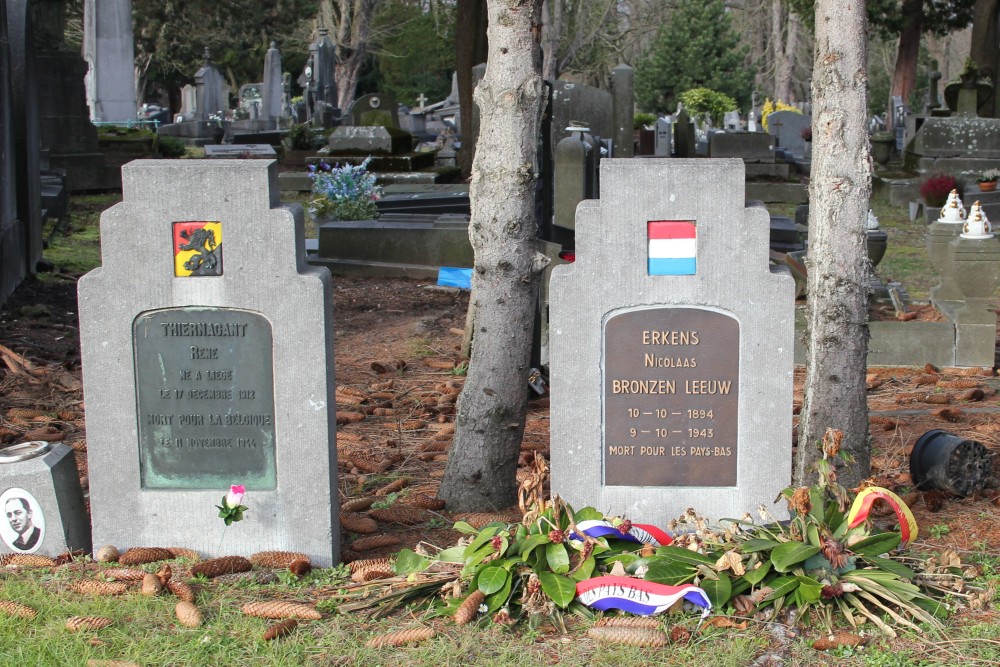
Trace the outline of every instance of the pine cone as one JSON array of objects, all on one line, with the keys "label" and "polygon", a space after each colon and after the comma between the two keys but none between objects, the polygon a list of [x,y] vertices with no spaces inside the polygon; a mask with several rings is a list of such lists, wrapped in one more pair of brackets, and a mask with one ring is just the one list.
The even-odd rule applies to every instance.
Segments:
[{"label": "pine cone", "polygon": [[615,627],[591,627],[587,633],[588,637],[602,643],[617,643],[640,647],[661,647],[667,645],[667,637],[662,631],[645,628]]},{"label": "pine cone", "polygon": [[145,571],[133,568],[109,568],[102,571],[104,576],[115,581],[135,582],[139,582],[143,580],[147,573]]},{"label": "pine cone", "polygon": [[6,565],[28,567],[52,567],[56,565],[54,560],[45,556],[34,554],[13,554],[8,561]]},{"label": "pine cone", "polygon": [[154,574],[146,574],[143,579],[141,591],[144,596],[154,596],[158,595],[162,592],[163,586],[159,578]]},{"label": "pine cone", "polygon": [[662,624],[660,620],[652,617],[630,616],[612,616],[600,618],[595,624],[595,627],[614,627],[641,628],[658,630],[662,629]]},{"label": "pine cone", "polygon": [[26,441],[35,441],[39,440],[43,441],[54,442],[60,441],[64,439],[66,434],[54,427],[46,425],[41,427],[30,430],[23,434],[22,439]]},{"label": "pine cone", "polygon": [[88,659],[85,667],[142,667],[137,663],[129,661],[115,660],[92,659]]},{"label": "pine cone", "polygon": [[351,580],[356,583],[361,583],[378,579],[382,579],[391,577],[395,575],[394,571],[390,568],[378,567],[368,567],[359,569],[353,572],[351,576]]},{"label": "pine cone", "polygon": [[412,494],[405,500],[408,505],[428,510],[439,510],[444,509],[446,504],[444,500],[423,494]]},{"label": "pine cone", "polygon": [[275,583],[279,580],[277,574],[270,570],[253,570],[221,575],[213,579],[218,583],[230,584],[246,582],[261,586]]},{"label": "pine cone", "polygon": [[303,577],[311,572],[312,568],[311,560],[307,558],[300,558],[291,562],[288,567],[289,572],[299,578]]},{"label": "pine cone", "polygon": [[298,624],[297,619],[291,618],[279,622],[270,626],[264,633],[263,638],[265,641],[269,641],[287,636],[295,630]]},{"label": "pine cone", "polygon": [[241,610],[244,614],[261,618],[281,619],[290,618],[296,618],[306,620],[319,620],[323,616],[314,608],[304,604],[280,601],[262,601],[246,603],[242,606]]},{"label": "pine cone", "polygon": [[344,385],[337,385],[335,388],[335,392],[341,394],[363,398],[367,397],[367,392],[361,389],[352,386]]},{"label": "pine cone", "polygon": [[350,548],[356,551],[368,551],[399,544],[401,540],[398,536],[388,534],[382,535],[375,535],[368,537],[358,539],[351,543]]},{"label": "pine cone", "polygon": [[401,630],[373,637],[365,645],[370,648],[380,648],[392,646],[400,646],[420,642],[434,637],[436,633],[434,629],[430,627],[422,627]]},{"label": "pine cone", "polygon": [[415,419],[411,419],[403,422],[400,427],[402,431],[414,431],[421,430],[427,427],[427,422],[422,420]]},{"label": "pine cone", "polygon": [[418,508],[406,506],[394,506],[389,508],[375,510],[371,510],[369,514],[372,518],[385,523],[393,523],[403,525],[416,525],[422,523],[427,520],[427,513]]},{"label": "pine cone", "polygon": [[341,504],[341,512],[359,512],[369,509],[378,499],[374,497],[362,497],[348,500]]},{"label": "pine cone", "polygon": [[127,584],[120,582],[110,582],[91,579],[84,579],[75,583],[71,588],[79,593],[89,595],[117,595],[124,594],[128,589]]},{"label": "pine cone", "polygon": [[932,404],[947,404],[951,402],[951,397],[947,394],[929,394],[922,397],[920,400],[925,403]]},{"label": "pine cone", "polygon": [[254,566],[285,569],[289,567],[292,562],[301,559],[310,560],[308,555],[299,552],[283,551],[264,551],[252,554],[249,560]]},{"label": "pine cone", "polygon": [[449,434],[449,441],[432,441],[422,445],[419,449],[420,452],[445,452],[449,449],[451,444],[450,439],[451,435]]},{"label": "pine cone", "polygon": [[191,576],[197,576],[202,575],[209,578],[214,578],[223,575],[233,573],[250,571],[253,567],[251,562],[245,558],[240,556],[226,556],[201,562],[194,565],[191,569]]},{"label": "pine cone", "polygon": [[965,401],[982,401],[985,397],[985,392],[981,389],[975,388],[973,389],[969,389],[957,395],[955,399]]},{"label": "pine cone", "polygon": [[40,417],[45,416],[44,412],[40,410],[25,408],[20,408],[17,407],[7,410],[6,417],[11,420],[17,420],[28,421]]},{"label": "pine cone", "polygon": [[497,522],[510,523],[516,523],[520,521],[520,517],[516,517],[508,513],[468,513],[457,517],[469,524],[474,528],[479,529],[491,523]]},{"label": "pine cone", "polygon": [[0,567],[6,567],[15,554],[11,553],[4,553],[0,555]]},{"label": "pine cone", "polygon": [[106,545],[99,548],[94,554],[94,558],[97,562],[106,563],[110,563],[117,562],[120,556],[119,550],[114,545]]},{"label": "pine cone", "polygon": [[168,547],[167,550],[171,553],[174,558],[181,558],[193,562],[197,562],[201,560],[201,555],[196,551],[191,549],[179,547]]},{"label": "pine cone", "polygon": [[393,570],[395,562],[395,558],[377,558],[373,559],[361,559],[353,561],[349,565],[349,571],[353,574],[359,570],[364,569],[369,569],[373,568],[387,570]]},{"label": "pine cone", "polygon": [[336,425],[343,425],[358,422],[365,419],[365,414],[362,412],[358,412],[336,411]]},{"label": "pine cone", "polygon": [[459,606],[454,614],[454,621],[456,625],[464,625],[469,623],[475,619],[479,613],[479,607],[485,601],[485,596],[481,591],[477,589],[470,594]]},{"label": "pine cone", "polygon": [[181,600],[175,605],[175,614],[179,622],[184,626],[190,628],[199,627],[203,622],[203,616],[197,606],[192,602]]},{"label": "pine cone", "polygon": [[159,568],[155,575],[159,580],[162,586],[166,586],[172,577],[173,572],[172,568],[170,564],[165,564]]},{"label": "pine cone", "polygon": [[917,386],[929,385],[938,383],[939,377],[935,374],[926,374],[917,376],[913,380],[914,384]]},{"label": "pine cone", "polygon": [[347,547],[342,547],[341,549],[340,558],[341,562],[347,564],[354,562],[360,559],[359,557],[360,555],[355,551]]},{"label": "pine cone", "polygon": [[170,580],[166,584],[167,589],[180,600],[192,603],[194,603],[196,597],[194,588],[188,584],[180,581]]},{"label": "pine cone", "polygon": [[409,479],[404,477],[401,477],[375,491],[375,496],[380,497],[399,491],[407,486]]},{"label": "pine cone", "polygon": [[360,452],[351,455],[351,461],[358,469],[368,473],[381,473],[386,471],[391,466],[391,462],[387,459],[383,457],[377,457]]},{"label": "pine cone", "polygon": [[376,522],[372,519],[363,515],[351,512],[341,512],[340,517],[340,521],[342,529],[350,533],[365,534],[369,534],[377,532],[378,526]]},{"label": "pine cone", "polygon": [[66,620],[66,628],[73,632],[92,630],[98,630],[113,624],[112,618],[91,616],[86,617],[82,616],[73,616]]},{"label": "pine cone", "polygon": [[945,380],[941,380],[936,383],[938,387],[946,389],[968,389],[979,388],[982,384],[980,381],[969,378],[963,378],[965,379]]},{"label": "pine cone", "polygon": [[0,600],[0,614],[28,619],[33,618],[38,614],[36,610],[20,603],[8,600]]},{"label": "pine cone", "polygon": [[137,565],[172,559],[175,556],[167,549],[156,547],[135,547],[129,549],[120,556],[118,562],[123,565]]}]

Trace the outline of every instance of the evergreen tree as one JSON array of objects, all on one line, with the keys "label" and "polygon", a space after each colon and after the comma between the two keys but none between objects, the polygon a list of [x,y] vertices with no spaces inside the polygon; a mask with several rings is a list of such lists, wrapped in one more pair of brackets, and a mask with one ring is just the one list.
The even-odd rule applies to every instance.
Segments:
[{"label": "evergreen tree", "polygon": [[736,99],[742,110],[748,110],[753,83],[753,72],[745,66],[746,48],[740,44],[739,37],[733,28],[724,0],[681,0],[645,56],[637,63],[636,84],[638,103],[643,110],[669,112],[675,110],[679,94],[692,88],[705,87],[728,95]]}]

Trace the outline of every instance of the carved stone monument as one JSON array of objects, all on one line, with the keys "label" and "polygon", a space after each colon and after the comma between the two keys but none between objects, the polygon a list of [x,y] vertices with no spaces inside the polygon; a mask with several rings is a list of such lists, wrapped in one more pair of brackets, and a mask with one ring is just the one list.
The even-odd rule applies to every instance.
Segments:
[{"label": "carved stone monument", "polygon": [[[82,278],[79,287],[81,338],[90,458],[91,511],[95,546],[184,545],[210,556],[268,550],[307,552],[315,565],[328,566],[339,559],[331,295],[331,283],[327,269],[306,267],[302,209],[279,205],[275,163],[251,160],[173,161],[134,161],[123,168],[123,202],[101,215],[103,265]],[[245,521],[230,527],[220,548],[222,525],[215,506],[233,483],[247,488]]]},{"label": "carved stone monument", "polygon": [[577,262],[554,268],[550,285],[550,329],[552,490],[576,507],[592,505],[603,511],[661,524],[693,507],[711,519],[741,516],[763,504],[779,519],[788,512],[783,505],[770,505],[779,492],[791,482],[791,454],[794,281],[786,268],[768,264],[769,217],[762,207],[744,207],[744,163],[737,159],[610,159],[601,162],[601,199],[582,202],[576,212]]}]

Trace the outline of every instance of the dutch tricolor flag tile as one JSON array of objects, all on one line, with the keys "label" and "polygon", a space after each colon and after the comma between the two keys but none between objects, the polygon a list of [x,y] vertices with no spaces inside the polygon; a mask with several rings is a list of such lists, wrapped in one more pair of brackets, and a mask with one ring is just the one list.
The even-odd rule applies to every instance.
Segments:
[{"label": "dutch tricolor flag tile", "polygon": [[697,242],[695,222],[690,221],[649,221],[648,226],[648,275],[694,275],[696,271]]}]

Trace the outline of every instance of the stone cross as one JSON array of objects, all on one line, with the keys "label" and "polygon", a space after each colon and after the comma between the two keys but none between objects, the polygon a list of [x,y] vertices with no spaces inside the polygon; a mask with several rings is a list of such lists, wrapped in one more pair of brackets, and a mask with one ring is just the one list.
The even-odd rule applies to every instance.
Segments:
[{"label": "stone cross", "polygon": [[417,97],[417,99],[419,106],[419,110],[423,110],[425,106],[427,100],[426,96],[422,93]]}]

